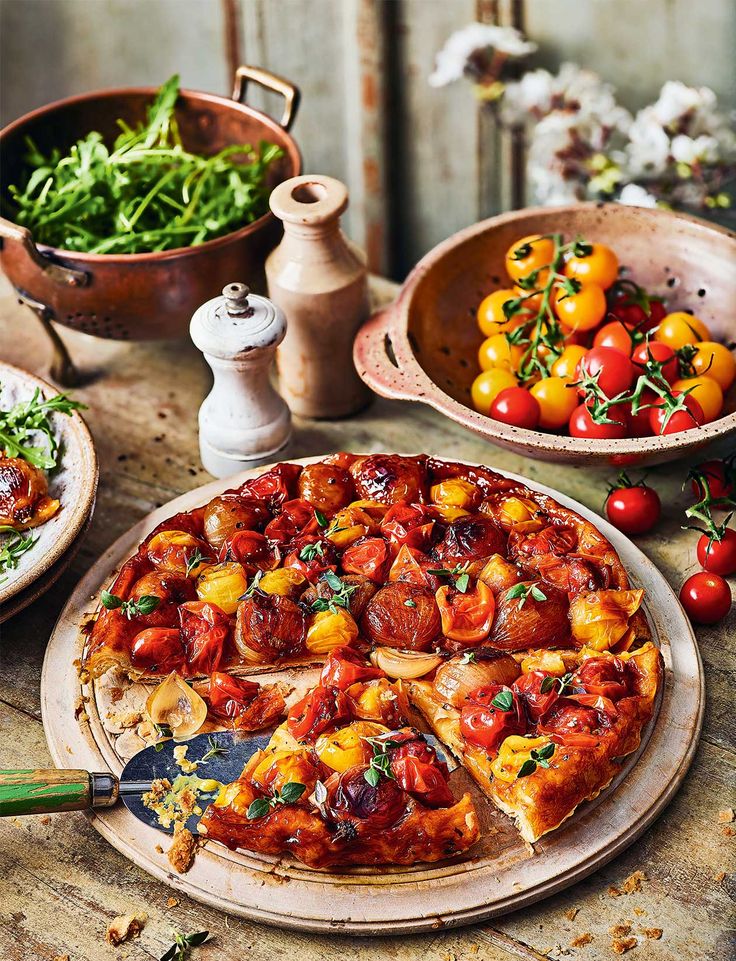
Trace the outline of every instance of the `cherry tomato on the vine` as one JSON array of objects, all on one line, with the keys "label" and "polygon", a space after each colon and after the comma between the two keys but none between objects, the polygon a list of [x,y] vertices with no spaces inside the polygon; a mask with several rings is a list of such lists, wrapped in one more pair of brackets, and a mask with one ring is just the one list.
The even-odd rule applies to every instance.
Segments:
[{"label": "cherry tomato on the vine", "polygon": [[488,415],[491,405],[499,393],[506,388],[517,386],[517,379],[511,371],[500,368],[493,368],[479,374],[475,379],[471,388],[471,394],[474,407],[481,413]]},{"label": "cherry tomato on the vine", "polygon": [[680,600],[686,612],[691,620],[700,624],[713,624],[723,619],[728,613],[731,607],[732,600],[730,587],[724,578],[715,573],[703,572],[698,572],[687,579],[682,586],[680,593]]},{"label": "cherry tomato on the vine", "polygon": [[[717,498],[723,498],[732,496],[736,489],[734,481],[736,477],[736,469],[725,462],[720,460],[712,460],[696,465],[695,470],[704,475],[712,497]],[[698,479],[694,477],[692,481],[693,492],[698,499],[704,498],[706,492]]]},{"label": "cherry tomato on the vine", "polygon": [[[551,238],[538,235],[531,235],[522,238],[511,245],[506,254],[505,261],[506,271],[512,280],[517,281],[528,276],[534,271],[545,267],[553,261],[555,246]],[[548,271],[542,269],[537,277],[536,286],[543,287],[546,282]]]},{"label": "cherry tomato on the vine", "polygon": [[676,381],[673,385],[674,390],[682,391],[689,390],[702,409],[705,423],[709,423],[718,418],[722,411],[724,403],[723,392],[717,381],[709,376],[704,375],[696,377],[684,378]]},{"label": "cherry tomato on the vine", "polygon": [[633,331],[618,319],[602,325],[595,334],[593,342],[593,347],[605,347],[617,349],[630,358],[635,346],[635,336]]},{"label": "cherry tomato on the vine", "polygon": [[605,505],[608,519],[617,529],[628,535],[639,535],[647,533],[654,528],[661,516],[661,503],[657,492],[652,488],[643,484],[628,486],[619,486],[611,490]]},{"label": "cherry tomato on the vine", "polygon": [[532,430],[536,429],[539,424],[541,414],[540,405],[536,398],[527,390],[521,387],[509,387],[500,391],[493,402],[490,409],[490,416],[509,425]]},{"label": "cherry tomato on the vine", "polygon": [[571,436],[583,438],[598,439],[620,439],[626,437],[628,430],[628,420],[626,414],[619,408],[609,410],[606,417],[614,423],[596,423],[593,419],[589,407],[582,403],[576,409],[571,416],[569,423],[569,429]]},{"label": "cherry tomato on the vine", "polygon": [[577,293],[569,294],[562,287],[556,288],[553,298],[553,304],[555,312],[561,323],[571,331],[585,331],[592,330],[600,324],[606,314],[606,304],[605,295],[601,287],[595,284],[585,284]]},{"label": "cherry tomato on the vine", "polygon": [[651,425],[650,410],[650,405],[656,401],[657,395],[650,391],[645,389],[641,394],[639,407],[636,414],[632,413],[631,404],[625,404],[621,405],[624,409],[628,418],[629,430],[630,436],[637,437],[652,436],[654,432]]},{"label": "cherry tomato on the vine", "polygon": [[663,365],[662,370],[663,377],[671,384],[679,378],[679,366],[677,356],[671,346],[652,340],[639,344],[632,353],[632,363],[644,372],[646,365],[652,362]]},{"label": "cherry tomato on the vine", "polygon": [[564,349],[562,353],[552,365],[551,371],[554,376],[572,381],[576,380],[576,373],[579,362],[584,357],[587,352],[586,348],[577,344],[568,344]]},{"label": "cherry tomato on the vine", "polygon": [[[612,347],[593,347],[580,362],[578,370],[579,380],[587,373],[590,376],[597,376],[597,385],[606,397],[612,398],[626,391],[631,387],[636,375],[636,370],[627,355],[619,350]],[[584,388],[579,388],[582,393]]]},{"label": "cherry tomato on the vine", "polygon": [[591,283],[596,284],[605,290],[612,286],[617,279],[619,265],[617,256],[611,248],[599,243],[593,243],[586,246],[590,248],[590,253],[580,256],[572,255],[567,261],[565,268],[566,276],[576,278],[584,284]]},{"label": "cherry tomato on the vine", "polygon": [[499,333],[486,338],[481,345],[478,352],[478,359],[481,370],[489,370],[495,367],[511,370],[517,369],[525,350],[523,345],[510,344],[505,334]]},{"label": "cherry tomato on the vine", "polygon": [[725,393],[736,379],[736,359],[728,347],[721,343],[710,341],[703,341],[697,345],[697,349],[691,361],[693,367],[697,374],[707,375],[716,381]]},{"label": "cherry tomato on the vine", "polygon": [[559,377],[552,376],[541,379],[531,387],[530,392],[540,405],[540,426],[545,429],[558,429],[567,424],[571,415],[578,403],[577,391],[568,385],[567,381]]},{"label": "cherry tomato on the vine", "polygon": [[664,343],[676,350],[686,345],[710,340],[710,333],[706,325],[700,319],[688,313],[679,311],[664,316],[655,333],[655,340]]},{"label": "cherry tomato on the vine", "polygon": [[703,534],[700,538],[697,545],[697,552],[698,562],[705,571],[723,576],[728,576],[736,572],[736,530],[727,527],[721,539],[710,539],[709,535]]},{"label": "cherry tomato on the vine", "polygon": [[609,290],[609,313],[626,325],[645,333],[657,327],[666,315],[666,309],[661,301],[652,299],[640,304],[625,287],[615,287],[613,293]]},{"label": "cherry tomato on the vine", "polygon": [[690,395],[683,395],[681,391],[672,391],[672,398],[683,397],[684,407],[671,412],[664,398],[658,397],[650,411],[650,424],[655,435],[669,435],[701,426],[704,422],[704,415],[699,403]]},{"label": "cherry tomato on the vine", "polygon": [[502,289],[493,292],[484,298],[477,310],[477,322],[482,333],[487,337],[514,329],[519,325],[522,319],[528,319],[529,314],[522,311],[514,315],[510,318],[506,318],[502,306],[509,301],[517,299],[518,295],[516,291],[508,289]]}]

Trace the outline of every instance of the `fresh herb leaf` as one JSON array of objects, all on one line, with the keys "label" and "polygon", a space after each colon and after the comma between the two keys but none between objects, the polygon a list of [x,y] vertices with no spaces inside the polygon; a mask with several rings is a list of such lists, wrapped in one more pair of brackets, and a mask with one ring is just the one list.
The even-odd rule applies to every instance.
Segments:
[{"label": "fresh herb leaf", "polygon": [[[7,534],[7,538],[0,547],[0,575],[6,575],[6,572],[17,568],[21,556],[33,546],[35,539],[31,533],[19,531],[8,525],[0,525],[0,535]],[[6,580],[6,576],[0,576],[0,583]]]},{"label": "fresh herb leaf", "polygon": [[293,803],[301,797],[305,790],[305,785],[298,782],[289,782],[284,785],[279,797],[279,801],[286,804]]},{"label": "fresh herb leaf", "polygon": [[301,549],[298,555],[300,559],[307,561],[313,561],[316,557],[323,558],[324,556],[324,547],[322,542],[318,542],[306,544]]},{"label": "fresh herb leaf", "polygon": [[506,595],[507,599],[519,599],[518,609],[522,608],[530,596],[535,600],[539,602],[546,601],[547,597],[539,587],[535,584],[530,584],[518,583],[509,588]]},{"label": "fresh herb leaf", "polygon": [[416,601],[410,598],[408,598],[403,602],[405,607],[406,606],[410,608],[416,608],[417,606]]},{"label": "fresh herb leaf", "polygon": [[247,810],[247,817],[251,820],[262,817],[269,813],[271,806],[269,799],[260,796],[252,801]]},{"label": "fresh herb leaf", "polygon": [[524,761],[517,774],[517,779],[528,776],[536,771],[537,765],[535,761],[530,758]]},{"label": "fresh herb leaf", "polygon": [[466,572],[460,575],[455,581],[455,588],[461,593],[466,593],[469,585],[469,574]]},{"label": "fresh herb leaf", "polygon": [[491,702],[492,705],[502,711],[507,712],[512,709],[514,701],[513,695],[511,691],[502,690],[497,693]]},{"label": "fresh herb leaf", "polygon": [[547,597],[540,588],[535,585],[531,585],[531,596],[539,602],[547,601]]},{"label": "fresh herb leaf", "polygon": [[209,931],[201,931],[186,935],[176,931],[173,931],[174,942],[161,957],[159,961],[187,961],[190,949],[201,945],[206,942],[209,937]]},{"label": "fresh herb leaf", "polygon": [[386,736],[365,737],[366,742],[370,744],[374,753],[368,768],[364,773],[365,780],[373,787],[377,786],[381,776],[394,780],[396,780],[390,768],[391,759],[389,751],[398,746],[398,742]]},{"label": "fresh herb leaf", "polygon": [[124,600],[118,596],[107,591],[103,590],[101,594],[101,602],[104,607],[109,610],[113,610],[120,609],[121,613],[129,620],[136,616],[144,616],[153,612],[159,605],[161,600],[158,596],[152,595],[144,595],[137,599]]},{"label": "fresh herb leaf", "polygon": [[380,775],[379,771],[375,768],[371,766],[365,771],[364,776],[365,781],[373,787],[377,787],[380,780]]},{"label": "fresh herb leaf", "polygon": [[229,749],[217,743],[211,735],[208,738],[208,749],[207,751],[198,763],[206,763],[212,759],[219,756],[225,757],[230,753]]},{"label": "fresh herb leaf", "polygon": [[50,418],[53,413],[70,415],[76,410],[84,409],[85,405],[71,399],[66,394],[59,394],[47,400],[43,396],[40,389],[36,388],[30,400],[18,402],[9,410],[0,412],[0,448],[9,457],[20,457],[39,469],[50,470],[57,466],[59,447]]},{"label": "fresh herb leaf", "polygon": [[555,744],[551,742],[539,748],[530,750],[530,758],[524,761],[517,774],[517,779],[534,773],[538,766],[546,769],[550,767],[549,760],[553,755],[555,751]]},{"label": "fresh herb leaf", "polygon": [[554,688],[556,684],[558,679],[553,675],[546,675],[543,679],[540,685],[540,693],[545,694],[549,692]]},{"label": "fresh herb leaf", "polygon": [[337,613],[337,608],[350,609],[350,602],[352,594],[357,590],[357,585],[351,585],[345,584],[340,577],[331,570],[327,570],[323,573],[322,578],[334,593],[328,598],[316,598],[310,606],[310,610],[314,612],[330,611],[332,613]]},{"label": "fresh herb leaf", "polygon": [[472,663],[476,663],[476,653],[473,651],[465,651],[462,656],[460,663],[465,664]]},{"label": "fresh herb leaf", "polygon": [[186,576],[190,577],[193,573],[203,562],[211,560],[211,557],[202,554],[198,547],[195,549],[191,556],[187,559],[186,570]]},{"label": "fresh herb leaf", "polygon": [[247,811],[247,817],[251,820],[265,816],[273,808],[280,804],[288,804],[295,803],[302,795],[307,788],[304,784],[297,782],[289,782],[282,788],[281,792],[277,792],[271,797],[262,797],[254,799],[251,803]]},{"label": "fresh herb leaf", "polygon": [[238,600],[243,600],[253,595],[254,592],[259,589],[259,585],[264,573],[263,570],[259,569],[255,573],[251,582],[244,593]]},{"label": "fresh herb leaf", "polygon": [[318,525],[322,528],[327,527],[328,523],[327,519],[323,512],[315,508],[314,512]]}]

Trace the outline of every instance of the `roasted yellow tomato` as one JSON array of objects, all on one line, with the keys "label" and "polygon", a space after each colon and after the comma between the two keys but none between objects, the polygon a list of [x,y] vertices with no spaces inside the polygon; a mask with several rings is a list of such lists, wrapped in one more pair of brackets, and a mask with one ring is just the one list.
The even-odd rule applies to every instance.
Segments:
[{"label": "roasted yellow tomato", "polygon": [[368,682],[360,682],[353,685],[346,692],[351,699],[352,712],[362,720],[386,722],[396,714],[395,703],[397,699],[396,688],[385,677]]},{"label": "roasted yellow tomato", "polygon": [[307,631],[306,642],[307,649],[313,653],[327,653],[336,647],[344,645],[350,646],[356,639],[358,635],[358,626],[349,611],[344,608],[338,607],[333,611],[327,610],[318,612],[312,616],[312,621]]},{"label": "roasted yellow tomato", "polygon": [[441,504],[434,504],[434,510],[445,522],[450,523],[464,516],[467,516],[470,512],[462,508]]},{"label": "roasted yellow tomato", "polygon": [[294,568],[280,568],[275,570],[265,572],[258,583],[258,588],[266,594],[275,594],[295,599],[299,597],[308,584],[307,578]]},{"label": "roasted yellow tomato", "polygon": [[518,567],[514,565],[499,554],[494,554],[488,560],[478,575],[478,579],[490,587],[494,594],[498,594],[523,580],[524,576]]},{"label": "roasted yellow tomato", "polygon": [[491,770],[495,778],[510,783],[516,780],[521,769],[525,762],[531,759],[532,750],[538,751],[552,742],[546,736],[530,737],[525,737],[517,735],[509,735],[500,746],[498,755],[491,764]]},{"label": "roasted yellow tomato", "polygon": [[570,604],[569,617],[573,639],[579,647],[587,646],[600,652],[609,649],[622,639],[628,630],[630,617],[640,608],[645,591],[640,590],[602,590],[576,596]]},{"label": "roasted yellow tomato", "polygon": [[563,676],[567,671],[565,663],[561,655],[557,651],[545,650],[539,650],[533,652],[523,659],[521,663],[521,669],[524,674],[534,671],[541,671],[547,674],[558,676]]},{"label": "roasted yellow tomato", "polygon": [[314,749],[320,761],[335,772],[342,773],[351,767],[366,763],[373,755],[372,748],[366,739],[388,731],[390,729],[379,723],[367,721],[357,721],[337,731],[321,735],[315,743]]},{"label": "roasted yellow tomato", "polygon": [[518,368],[525,350],[524,345],[510,344],[504,333],[492,335],[484,340],[478,351],[478,360],[481,370],[489,370],[493,368],[501,368],[514,371]]},{"label": "roasted yellow tomato", "polygon": [[286,783],[297,782],[306,785],[304,797],[308,796],[314,788],[317,777],[317,770],[310,760],[310,755],[307,750],[301,749],[297,751],[279,751],[272,753],[265,753],[250,773],[250,779],[253,785],[261,791],[274,794],[281,791]]},{"label": "roasted yellow tomato", "polygon": [[146,550],[149,560],[160,569],[186,574],[191,577],[197,577],[212,560],[212,550],[204,541],[191,534],[177,530],[167,530],[154,535],[148,543]]},{"label": "roasted yellow tomato", "polygon": [[473,510],[480,498],[480,493],[477,486],[466,480],[459,478],[452,478],[433,485],[430,489],[430,498],[435,505],[458,508],[465,510]]},{"label": "roasted yellow tomato", "polygon": [[656,331],[654,336],[657,341],[664,343],[676,350],[686,345],[695,344],[701,341],[711,341],[710,332],[704,322],[695,316],[685,312],[674,312],[665,316]]},{"label": "roasted yellow tomato", "polygon": [[540,529],[544,525],[542,520],[537,516],[540,511],[539,507],[533,500],[511,495],[498,502],[489,499],[482,505],[481,510],[489,514],[500,527],[507,532],[514,530],[522,532],[532,532]]},{"label": "roasted yellow tomato", "polygon": [[377,529],[377,523],[366,510],[353,504],[338,512],[334,517],[332,522],[327,529],[326,536],[338,549],[343,550],[359,539],[372,533]]},{"label": "roasted yellow tomato", "polygon": [[208,603],[214,604],[227,614],[235,614],[240,599],[247,589],[248,585],[246,573],[240,564],[232,562],[219,564],[207,567],[197,580],[196,589],[199,600]]},{"label": "roasted yellow tomato", "polygon": [[256,796],[255,792],[250,784],[244,781],[239,780],[223,786],[219,792],[213,803],[215,807],[231,807],[237,813],[245,816],[250,805]]}]

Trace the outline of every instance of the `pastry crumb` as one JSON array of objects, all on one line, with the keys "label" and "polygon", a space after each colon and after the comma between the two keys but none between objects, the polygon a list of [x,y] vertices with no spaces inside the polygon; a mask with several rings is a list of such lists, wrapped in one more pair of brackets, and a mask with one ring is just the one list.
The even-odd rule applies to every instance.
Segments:
[{"label": "pastry crumb", "polygon": [[618,888],[614,886],[610,886],[607,893],[611,897],[618,897],[622,895],[622,891]]},{"label": "pastry crumb", "polygon": [[726,877],[726,872],[721,871],[717,873],[713,876],[713,880],[717,883],[721,883]]},{"label": "pastry crumb", "polygon": [[641,928],[640,930],[647,939],[652,940],[657,940],[661,939],[663,933],[663,929],[659,928]]},{"label": "pastry crumb", "polygon": [[179,900],[173,897],[168,897],[166,904],[167,908],[172,908],[177,906],[180,904]]},{"label": "pastry crumb", "polygon": [[637,945],[637,939],[634,937],[630,937],[626,938],[615,938],[612,943],[612,946],[614,953],[621,955],[636,947]]},{"label": "pastry crumb", "polygon": [[173,842],[167,853],[168,859],[174,870],[180,873],[186,873],[192,866],[196,852],[197,844],[197,840],[188,829],[178,825],[175,829],[174,838]]},{"label": "pastry crumb", "polygon": [[723,836],[727,837],[731,837],[736,834],[736,830],[729,825],[723,827],[721,832]]},{"label": "pastry crumb", "polygon": [[154,849],[157,853],[161,854],[165,853],[163,847],[159,844],[157,844]]},{"label": "pastry crumb", "polygon": [[53,958],[52,961],[70,961],[70,957],[68,953],[63,955],[58,955]]},{"label": "pastry crumb", "polygon": [[630,933],[632,925],[628,922],[624,922],[613,926],[609,928],[609,933],[615,937],[621,937]]},{"label": "pastry crumb", "polygon": [[476,943],[470,945],[470,953],[473,954],[478,954],[479,952],[480,946]]},{"label": "pastry crumb", "polygon": [[147,918],[146,914],[139,914],[137,915],[122,915],[115,918],[108,925],[105,934],[105,939],[111,946],[116,947],[123,943],[139,936],[145,925]]},{"label": "pastry crumb", "polygon": [[51,821],[51,820],[50,816],[46,815],[40,818],[40,823],[44,825],[48,825]]},{"label": "pastry crumb", "polygon": [[717,817],[718,823],[728,823],[734,821],[735,816],[733,808],[728,808],[719,811]]},{"label": "pastry crumb", "polygon": [[624,881],[622,885],[622,890],[625,894],[629,894],[641,891],[642,882],[646,880],[645,874],[641,871],[635,871],[628,877]]},{"label": "pastry crumb", "polygon": [[643,909],[639,907],[634,907],[633,910],[634,914],[638,916],[643,916],[647,914],[647,912]]},{"label": "pastry crumb", "polygon": [[576,937],[570,942],[570,946],[574,948],[579,947],[585,946],[593,941],[593,937],[592,933],[588,932],[584,932]]},{"label": "pastry crumb", "polygon": [[198,768],[198,762],[187,760],[186,755],[189,747],[185,744],[175,746],[173,754],[175,762],[180,769],[186,774],[194,773]]},{"label": "pastry crumb", "polygon": [[563,913],[568,920],[573,921],[579,912],[579,908],[573,907],[568,909]]}]

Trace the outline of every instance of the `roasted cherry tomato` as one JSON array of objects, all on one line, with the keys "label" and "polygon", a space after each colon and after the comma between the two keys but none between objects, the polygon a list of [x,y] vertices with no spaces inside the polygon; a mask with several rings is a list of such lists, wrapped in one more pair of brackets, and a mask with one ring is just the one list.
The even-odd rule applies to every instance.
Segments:
[{"label": "roasted cherry tomato", "polygon": [[532,430],[536,429],[539,423],[541,412],[539,402],[530,392],[521,387],[509,387],[500,391],[490,407],[490,416],[499,421],[517,427]]},{"label": "roasted cherry tomato", "polygon": [[390,506],[401,501],[416,503],[423,499],[426,486],[426,468],[422,458],[417,458],[391,454],[373,454],[357,460],[350,468],[358,495],[363,499]]},{"label": "roasted cherry tomato", "polygon": [[578,402],[578,396],[575,388],[570,387],[568,381],[555,376],[542,378],[530,388],[530,392],[540,405],[540,426],[545,429],[557,430],[567,424]]},{"label": "roasted cherry tomato", "polygon": [[336,688],[321,685],[314,688],[292,706],[288,713],[287,726],[293,737],[301,741],[313,741],[321,734],[350,719],[349,703],[345,694]]},{"label": "roasted cherry tomato", "polygon": [[625,663],[620,658],[614,657],[591,657],[586,659],[573,675],[573,684],[582,686],[588,694],[603,697],[615,702],[629,694]]},{"label": "roasted cherry tomato", "polygon": [[588,747],[595,746],[600,740],[594,733],[601,728],[602,721],[598,711],[591,707],[581,705],[564,696],[556,702],[538,726],[539,733],[557,735],[562,743],[571,746]]},{"label": "roasted cherry tomato", "polygon": [[[578,369],[578,381],[586,376],[595,378],[598,387],[609,400],[629,390],[636,376],[636,371],[631,361],[627,355],[619,350],[612,347],[593,347],[580,362]],[[580,393],[584,392],[581,386]]]},{"label": "roasted cherry tomato", "polygon": [[304,499],[297,498],[284,502],[278,515],[266,525],[264,533],[268,539],[281,545],[289,544],[296,538],[300,536],[317,534],[320,528],[316,516],[314,508],[311,503]]},{"label": "roasted cherry tomato", "polygon": [[614,320],[600,327],[595,334],[593,342],[593,347],[603,347],[616,349],[630,358],[636,344],[634,331],[620,320]]},{"label": "roasted cherry tomato", "polygon": [[502,390],[518,386],[517,378],[511,371],[500,368],[493,368],[482,372],[475,378],[471,387],[471,396],[475,409],[482,414],[489,415],[491,406]]},{"label": "roasted cherry tomato", "polygon": [[633,363],[643,373],[651,370],[652,365],[661,366],[661,374],[671,385],[679,376],[679,366],[677,356],[671,346],[656,341],[648,340],[635,347],[632,356]]},{"label": "roasted cherry tomato", "polygon": [[137,634],[131,646],[131,661],[134,667],[147,673],[160,674],[167,674],[174,670],[179,671],[185,664],[186,656],[181,639],[180,630],[171,628],[148,628]]},{"label": "roasted cherry tomato", "polygon": [[705,533],[698,539],[697,550],[698,562],[705,571],[723,576],[728,576],[736,572],[736,530],[729,528],[725,528],[723,535],[720,539],[711,538]]},{"label": "roasted cherry tomato", "polygon": [[717,419],[722,413],[724,402],[723,392],[717,381],[708,375],[684,378],[677,381],[672,385],[674,390],[683,391],[689,391],[692,397],[699,403],[704,415],[704,423],[709,423]]},{"label": "roasted cherry tomato", "polygon": [[700,624],[713,624],[721,620],[728,614],[732,604],[731,590],[727,581],[718,574],[710,572],[698,572],[687,579],[680,590],[680,600],[686,612],[691,620]]},{"label": "roasted cherry tomato", "polygon": [[391,543],[397,547],[405,544],[417,550],[425,550],[430,546],[434,525],[434,521],[426,508],[421,505],[411,505],[403,503],[398,503],[389,508],[381,522],[380,526],[381,532]]},{"label": "roasted cherry tomato", "polygon": [[534,670],[520,676],[513,684],[513,689],[520,697],[531,720],[536,721],[549,711],[558,698],[560,690],[560,684],[557,678],[540,670]]},{"label": "roasted cherry tomato", "polygon": [[596,439],[620,439],[627,436],[628,428],[628,419],[626,413],[619,408],[611,408],[607,413],[607,419],[613,423],[598,423],[594,421],[589,407],[584,404],[580,404],[570,417],[569,426],[570,435],[574,437]]},{"label": "roasted cherry tomato", "polygon": [[298,494],[329,518],[349,504],[354,498],[355,493],[352,478],[348,470],[335,464],[315,463],[304,467],[299,477],[298,484]]},{"label": "roasted cherry tomato", "polygon": [[524,735],[527,726],[523,708],[518,694],[508,687],[496,684],[492,684],[481,688],[471,694],[461,713],[460,725],[461,733],[467,742],[494,752],[508,735]]},{"label": "roasted cherry tomato", "polygon": [[495,609],[495,597],[490,588],[484,582],[478,580],[473,588],[463,592],[450,585],[441,586],[436,593],[436,601],[440,611],[443,635],[453,640],[461,642],[465,645],[475,645],[487,638],[491,630]]},{"label": "roasted cherry tomato", "polygon": [[207,699],[210,711],[217,716],[231,720],[244,711],[248,704],[257,696],[261,689],[258,683],[233,677],[223,672],[213,672],[210,677],[210,684]]},{"label": "roasted cherry tomato", "polygon": [[221,609],[212,604],[197,601],[182,604],[179,609],[181,629],[181,638],[186,654],[187,662],[191,673],[210,674],[218,669],[223,656],[225,647],[232,632],[231,620]]},{"label": "roasted cherry tomato", "polygon": [[239,490],[240,495],[249,495],[258,499],[265,500],[273,510],[296,495],[297,482],[302,470],[301,466],[288,463],[280,463],[257,477],[244,483]]},{"label": "roasted cherry tomato", "polygon": [[391,560],[389,546],[383,537],[365,537],[358,540],[344,551],[341,560],[342,569],[347,573],[360,574],[377,583],[383,583]]},{"label": "roasted cherry tomato", "polygon": [[330,816],[338,825],[353,818],[369,821],[372,829],[379,831],[390,827],[405,816],[408,800],[408,796],[395,779],[381,777],[375,786],[367,781],[365,775],[368,769],[366,766],[357,765],[342,773],[334,788],[329,793],[327,808]]},{"label": "roasted cherry tomato", "polygon": [[555,242],[550,238],[538,235],[531,235],[514,242],[506,253],[505,264],[508,275],[512,280],[517,281],[527,277],[534,271],[538,271],[535,283],[535,287],[543,287],[547,281],[548,272],[547,267],[552,263],[555,253]]},{"label": "roasted cherry tomato", "polygon": [[619,265],[617,256],[611,248],[599,243],[593,243],[585,246],[590,247],[590,252],[582,255],[573,255],[567,261],[565,267],[565,273],[567,277],[575,278],[584,284],[595,284],[605,290],[612,286],[617,279]]},{"label": "roasted cherry tomato", "polygon": [[586,348],[577,344],[568,344],[564,349],[562,353],[552,365],[551,370],[552,375],[569,381],[573,381],[577,379],[577,372],[578,364],[587,352]]},{"label": "roasted cherry tomato", "polygon": [[691,360],[692,365],[698,375],[706,375],[717,381],[724,392],[728,390],[736,378],[736,360],[730,349],[720,342],[704,341],[697,345],[697,349]]},{"label": "roasted cherry tomato", "polygon": [[384,585],[369,601],[361,619],[361,627],[364,634],[372,644],[415,650],[427,650],[439,634],[441,627],[441,617],[433,594],[428,588],[403,581],[398,581]]},{"label": "roasted cherry tomato", "polygon": [[224,562],[238,562],[250,577],[258,570],[272,570],[279,566],[280,554],[278,547],[259,532],[247,530],[241,530],[235,532],[224,541],[219,551],[219,561]]},{"label": "roasted cherry tomato", "polygon": [[379,669],[367,664],[364,657],[355,650],[345,646],[340,646],[332,650],[328,655],[320,676],[320,683],[326,687],[334,687],[342,692],[356,683],[383,677],[383,672]]},{"label": "roasted cherry tomato", "polygon": [[513,371],[517,369],[524,353],[523,345],[510,344],[504,333],[500,333],[486,338],[481,345],[478,352],[479,366],[483,371],[498,367]]},{"label": "roasted cherry tomato", "polygon": [[698,318],[686,312],[675,312],[667,315],[662,319],[655,333],[655,340],[664,343],[676,350],[686,345],[710,340],[710,333],[706,325]]},{"label": "roasted cherry tomato", "polygon": [[682,406],[673,411],[664,398],[657,398],[650,412],[650,424],[655,435],[667,435],[698,427],[704,423],[704,417],[702,409],[696,399],[679,391],[672,391],[672,398],[683,397]]},{"label": "roasted cherry tomato", "polygon": [[556,288],[552,299],[555,312],[561,323],[568,329],[572,331],[590,331],[599,325],[605,316],[606,312],[606,302],[605,295],[601,287],[595,284],[586,284],[577,293],[569,294],[562,288]]},{"label": "roasted cherry tomato", "polygon": [[629,482],[621,483],[621,478],[618,486],[612,489],[607,498],[605,506],[608,519],[616,528],[628,535],[639,535],[646,534],[655,527],[661,517],[661,501],[656,491],[642,483],[633,485]]},{"label": "roasted cherry tomato", "polygon": [[288,554],[283,563],[284,568],[291,568],[299,572],[313,584],[328,570],[335,570],[337,566],[337,556],[333,544],[320,535],[307,535],[297,539],[294,543],[294,549]]},{"label": "roasted cherry tomato", "polygon": [[442,540],[434,549],[433,555],[444,564],[452,565],[489,556],[496,553],[504,553],[506,542],[506,535],[487,514],[477,513],[463,516],[449,524]]},{"label": "roasted cherry tomato", "polygon": [[528,319],[528,312],[520,312],[515,314],[510,318],[506,317],[503,310],[503,305],[509,301],[517,299],[524,294],[511,289],[495,290],[483,300],[478,308],[477,315],[478,326],[483,334],[488,337],[511,330],[518,326],[522,318]]},{"label": "roasted cherry tomato", "polygon": [[[717,498],[732,497],[736,488],[736,469],[730,463],[719,460],[712,460],[698,464],[694,470],[704,475],[706,481],[712,497]],[[693,492],[698,499],[705,497],[706,491],[698,479],[694,477],[692,481]]]}]

